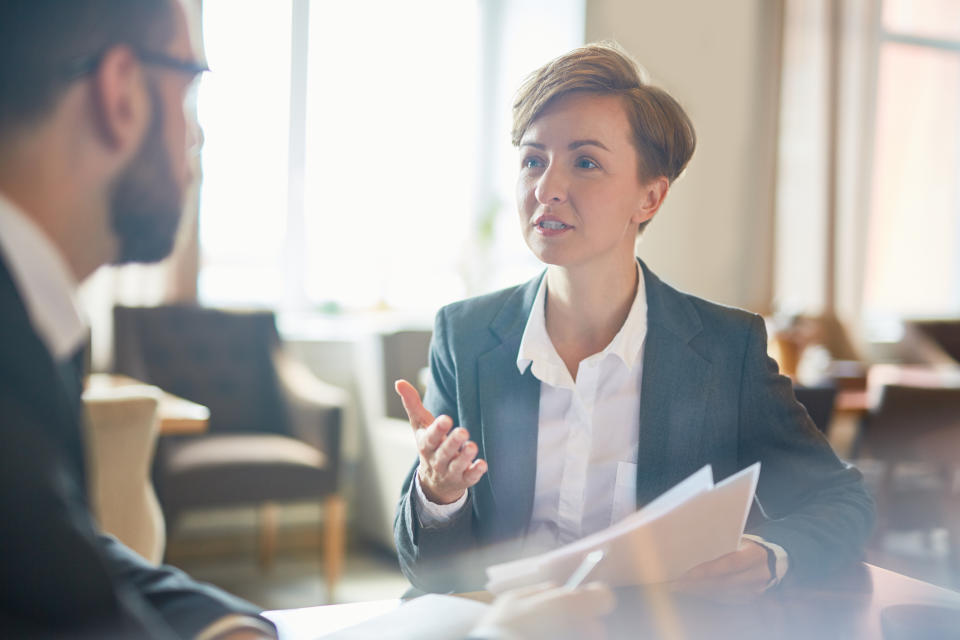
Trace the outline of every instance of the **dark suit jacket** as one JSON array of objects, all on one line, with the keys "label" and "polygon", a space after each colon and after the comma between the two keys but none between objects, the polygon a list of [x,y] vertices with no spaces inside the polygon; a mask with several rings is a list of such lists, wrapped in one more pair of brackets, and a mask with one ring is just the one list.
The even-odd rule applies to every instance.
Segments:
[{"label": "dark suit jacket", "polygon": [[[793,395],[790,380],[778,374],[776,364],[766,356],[767,341],[763,320],[754,314],[714,304],[676,290],[665,284],[642,263],[648,311],[640,401],[637,502],[640,507],[707,463],[712,465],[717,481],[757,461],[762,463],[755,504],[746,529],[786,549],[791,563],[785,580],[804,580],[820,576],[840,564],[859,558],[873,524],[874,508],[858,471],[840,462]],[[447,306],[438,313],[430,354],[432,380],[424,403],[434,415],[446,414],[470,432],[489,471],[469,493],[468,506],[443,527],[421,528],[415,509],[413,481],[416,465],[406,480],[395,521],[395,534],[402,570],[416,587],[427,590],[468,590],[483,585],[482,565],[514,555],[531,519],[535,482],[540,383],[528,369],[521,376],[516,364],[519,345],[542,275],[526,284]]]},{"label": "dark suit jacket", "polygon": [[161,638],[191,637],[222,616],[235,613],[257,616],[259,609],[213,587],[196,582],[172,567],[154,567],[110,536],[99,534],[89,510],[85,478],[80,395],[64,379],[46,348],[32,328],[24,306],[7,269],[0,258],[0,637],[86,636],[90,637]]}]

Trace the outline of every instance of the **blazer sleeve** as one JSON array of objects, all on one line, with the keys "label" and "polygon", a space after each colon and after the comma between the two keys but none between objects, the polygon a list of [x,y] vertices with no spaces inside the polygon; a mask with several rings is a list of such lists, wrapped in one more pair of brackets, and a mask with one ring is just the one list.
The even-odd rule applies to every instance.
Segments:
[{"label": "blazer sleeve", "polygon": [[872,531],[875,514],[873,501],[863,484],[860,471],[840,461],[793,394],[791,381],[778,373],[777,365],[766,353],[766,333],[762,318],[753,316],[743,360],[740,403],[739,466],[744,467],[758,460],[762,463],[757,492],[760,522],[748,524],[749,531],[783,547],[787,552],[790,564],[784,580],[788,582],[807,582],[823,576],[845,564],[859,560],[865,543]]},{"label": "blazer sleeve", "polygon": [[260,610],[213,587],[197,583],[178,570],[168,567],[154,567],[111,537],[99,534],[88,508],[84,490],[76,473],[71,473],[60,443],[49,434],[54,428],[40,423],[28,406],[8,393],[0,393],[0,540],[0,619],[5,628],[9,625],[32,637],[65,632],[82,637],[116,637],[189,638],[225,614],[236,613],[257,616]]},{"label": "blazer sleeve", "polygon": [[[471,488],[466,504],[447,522],[439,526],[423,527],[420,522],[414,497],[416,490],[413,482],[419,461],[415,461],[404,483],[394,522],[394,536],[402,572],[416,588],[426,591],[445,592],[461,588],[463,575],[471,571],[465,566],[477,545],[474,529],[475,516]],[[441,309],[436,318],[430,346],[429,361],[431,377],[423,404],[434,416],[449,415],[456,426],[460,423],[456,391],[457,381],[453,348],[448,336],[445,309]]]}]

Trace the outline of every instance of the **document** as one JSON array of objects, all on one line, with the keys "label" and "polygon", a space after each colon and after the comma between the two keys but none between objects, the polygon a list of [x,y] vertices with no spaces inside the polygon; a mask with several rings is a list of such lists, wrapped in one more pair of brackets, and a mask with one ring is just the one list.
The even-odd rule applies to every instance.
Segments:
[{"label": "document", "polygon": [[755,491],[760,467],[759,461],[715,485],[710,464],[704,467],[641,509],[608,528],[565,546],[537,556],[487,567],[487,589],[494,593],[549,580],[561,585],[591,551],[602,548],[605,558],[593,573],[593,579],[615,586],[632,586],[671,581],[678,578],[692,567],[738,549]]},{"label": "document", "polygon": [[459,597],[430,594],[404,602],[397,599],[288,610],[269,611],[262,614],[276,624],[280,639],[289,640],[343,640],[375,638],[379,640],[407,640],[414,637],[420,640],[443,640],[465,637],[489,608],[487,604]]},{"label": "document", "polygon": [[414,637],[420,640],[446,640],[465,637],[478,622],[489,608],[487,604],[459,597],[429,594],[408,601],[391,611],[361,623],[320,637],[324,640],[367,640],[374,637],[380,640],[407,640]]}]

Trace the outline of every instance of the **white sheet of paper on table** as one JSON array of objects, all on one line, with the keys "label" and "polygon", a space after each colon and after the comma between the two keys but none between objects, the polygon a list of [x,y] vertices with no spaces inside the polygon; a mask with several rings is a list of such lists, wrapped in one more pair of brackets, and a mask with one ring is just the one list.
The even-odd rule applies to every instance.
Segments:
[{"label": "white sheet of paper on table", "polygon": [[367,640],[374,637],[380,640],[407,640],[415,637],[419,640],[446,640],[465,637],[489,609],[489,605],[460,597],[430,594],[407,601],[397,608],[353,626],[320,636],[321,640]]},{"label": "white sheet of paper on table", "polygon": [[606,557],[593,574],[593,579],[615,586],[652,584],[676,579],[692,567],[737,549],[757,484],[761,463],[755,463],[714,486],[712,468],[707,465],[641,509],[608,528],[558,549],[530,558],[487,567],[487,589],[497,594],[512,588],[549,580],[561,584],[591,550],[605,548]]}]

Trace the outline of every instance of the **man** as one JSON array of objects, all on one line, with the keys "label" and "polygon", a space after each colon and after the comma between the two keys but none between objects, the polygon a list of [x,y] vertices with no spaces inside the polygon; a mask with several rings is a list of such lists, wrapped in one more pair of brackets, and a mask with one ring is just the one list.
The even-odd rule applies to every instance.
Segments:
[{"label": "man", "polygon": [[178,3],[155,0],[4,0],[0,17],[0,351],[0,599],[0,622],[5,637],[74,634],[88,636],[238,638],[275,637],[274,628],[253,606],[168,567],[154,568],[114,539],[98,533],[88,509],[81,428],[79,367],[73,366],[88,334],[76,309],[75,285],[105,262],[157,261],[170,253],[185,191],[190,181],[185,144],[189,132],[183,106],[185,94],[204,65],[196,60],[183,8]]},{"label": "man", "polygon": [[[169,567],[153,567],[113,538],[99,533],[89,511],[82,439],[80,367],[87,331],[76,308],[76,285],[103,264],[159,261],[171,251],[186,190],[191,181],[187,150],[199,142],[183,107],[188,90],[205,65],[198,59],[180,0],[0,0],[0,637],[128,637],[221,639],[274,638],[277,632],[256,607]],[[482,626],[491,632],[528,630],[543,613],[563,624],[572,613],[586,622],[612,607],[609,590],[596,587],[579,592],[540,590],[501,601]]]}]

